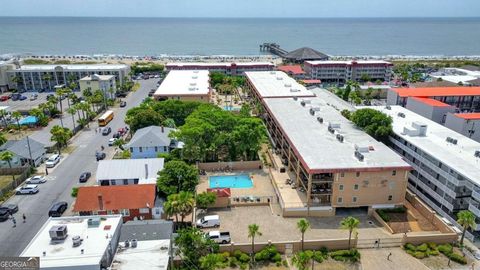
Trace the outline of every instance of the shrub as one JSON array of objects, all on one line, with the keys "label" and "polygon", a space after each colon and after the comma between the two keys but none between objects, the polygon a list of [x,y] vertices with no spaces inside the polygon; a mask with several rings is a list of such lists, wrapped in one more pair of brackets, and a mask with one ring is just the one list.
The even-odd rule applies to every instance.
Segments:
[{"label": "shrub", "polygon": [[322,255],[326,256],[328,253],[328,248],[326,247],[322,247],[318,250],[322,253]]},{"label": "shrub", "polygon": [[416,251],[417,248],[412,244],[411,243],[407,243],[404,245],[404,249],[406,249],[408,251]]},{"label": "shrub", "polygon": [[378,209],[376,210],[381,219],[385,221],[385,222],[389,222],[390,221],[390,217],[387,215],[383,209]]},{"label": "shrub", "polygon": [[351,249],[353,250],[341,250],[335,251],[330,253],[330,255],[334,260],[341,261],[346,261],[355,262],[359,261],[360,257],[360,253],[355,249]]},{"label": "shrub", "polygon": [[283,260],[282,263],[284,267],[288,267],[288,263],[287,260]]},{"label": "shrub", "polygon": [[417,251],[426,252],[428,249],[428,247],[426,243],[424,243],[416,247]]},{"label": "shrub", "polygon": [[432,250],[436,250],[437,248],[437,244],[432,242],[428,242],[430,243],[427,243],[428,247]]},{"label": "shrub", "polygon": [[425,252],[417,251],[415,252],[414,252],[413,256],[418,259],[422,259],[426,257],[426,256]]},{"label": "shrub", "polygon": [[243,252],[239,250],[235,250],[233,254],[234,257],[238,260],[242,254],[245,254]]},{"label": "shrub", "polygon": [[313,258],[316,262],[321,263],[323,262],[324,256],[321,251],[314,251],[313,256]]},{"label": "shrub", "polygon": [[246,254],[244,253],[243,252],[239,258],[239,261],[243,263],[246,263],[250,261],[250,257]]},{"label": "shrub", "polygon": [[281,263],[283,262],[279,261],[275,263],[277,267],[279,267],[283,264]]},{"label": "shrub", "polygon": [[241,263],[240,265],[240,269],[243,270],[247,269],[248,264],[246,263]]},{"label": "shrub", "polygon": [[449,244],[442,244],[444,245],[439,245],[437,248],[440,253],[441,251],[441,253],[446,255],[452,253],[453,249],[451,245]]},{"label": "shrub", "polygon": [[434,249],[429,249],[431,250],[428,250],[426,254],[429,256],[436,256],[440,254],[438,250]]},{"label": "shrub", "polygon": [[271,259],[272,261],[278,263],[276,264],[281,263],[282,258],[280,254],[278,253],[276,253]]},{"label": "shrub", "polygon": [[227,262],[230,256],[230,253],[228,252],[224,252],[219,255],[222,257],[222,262]]},{"label": "shrub", "polygon": [[73,187],[71,192],[71,196],[73,197],[77,197],[78,191],[78,187]]},{"label": "shrub", "polygon": [[459,254],[454,252],[453,252],[451,253],[446,257],[448,257],[453,261],[454,261],[463,265],[467,264],[467,262],[466,258]]},{"label": "shrub", "polygon": [[229,260],[229,266],[233,268],[237,266],[239,262],[238,261],[236,257],[230,257]]}]

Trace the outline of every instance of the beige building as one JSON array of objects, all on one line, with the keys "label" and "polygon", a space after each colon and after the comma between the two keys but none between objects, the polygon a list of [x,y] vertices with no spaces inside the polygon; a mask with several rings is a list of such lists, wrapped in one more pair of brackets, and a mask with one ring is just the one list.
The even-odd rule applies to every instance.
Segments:
[{"label": "beige building", "polygon": [[97,90],[101,90],[108,98],[115,98],[115,93],[117,89],[115,75],[102,75],[94,74],[81,78],[79,82],[80,91],[89,90],[93,92]]},{"label": "beige building", "polygon": [[210,102],[211,92],[209,77],[209,70],[171,70],[153,95],[156,100],[165,100],[170,99],[188,101]]}]

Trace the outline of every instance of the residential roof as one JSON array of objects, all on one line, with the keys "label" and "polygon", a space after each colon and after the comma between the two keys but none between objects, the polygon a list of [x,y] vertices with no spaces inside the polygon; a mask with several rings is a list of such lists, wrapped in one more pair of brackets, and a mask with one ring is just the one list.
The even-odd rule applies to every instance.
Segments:
[{"label": "residential roof", "polygon": [[308,84],[317,84],[321,83],[321,80],[315,79],[304,79],[306,80],[301,80],[303,83]]},{"label": "residential roof", "polygon": [[270,62],[236,62],[232,63],[228,62],[224,63],[214,62],[172,62],[166,64],[166,68],[169,69],[167,68],[175,66],[182,67],[217,67],[230,68],[233,66],[274,66],[274,64]]},{"label": "residential roof", "polygon": [[82,81],[89,81],[94,80],[99,81],[106,81],[110,80],[116,76],[112,75],[104,75],[94,74],[90,76],[90,75],[84,77],[79,80]]},{"label": "residential roof", "polygon": [[457,117],[462,118],[466,120],[479,120],[480,118],[480,113],[455,113],[457,114],[453,114]]},{"label": "residential roof", "polygon": [[125,248],[124,243],[120,243],[117,252],[114,257],[111,267],[108,269],[115,270],[135,270],[139,269],[144,270],[167,270],[169,267],[169,260],[170,256],[169,252],[170,246],[170,240],[151,240],[147,241],[138,241],[135,248],[131,247]]},{"label": "residential roof", "polygon": [[[109,247],[113,236],[117,230],[117,226],[121,226],[122,219],[122,215],[106,215],[104,216],[77,216],[50,218],[46,221],[28,245],[23,251],[20,256],[29,257],[40,257],[42,269],[53,268],[67,268],[77,266],[97,266],[97,270],[106,251]],[[67,226],[68,237],[63,241],[58,241],[52,242],[50,237],[49,230],[54,226]],[[72,236],[80,236],[83,240],[80,247],[73,247]],[[100,219],[100,226],[88,226],[88,220],[92,218]],[[45,256],[41,253],[45,252]],[[83,249],[83,254],[80,253]]]},{"label": "residential roof", "polygon": [[176,129],[171,128],[156,126],[150,126],[137,130],[132,138],[128,144],[128,147],[146,147],[165,146],[169,146],[172,140],[168,137],[170,132],[174,131]]},{"label": "residential roof", "polygon": [[189,96],[204,95],[208,95],[210,91],[209,78],[209,70],[171,70],[168,74],[163,81],[154,94],[155,97],[170,96]]},{"label": "residential roof", "polygon": [[441,101],[429,98],[413,97],[412,98],[412,99],[423,103],[434,107],[451,107],[451,105],[441,102]]},{"label": "residential roof", "polygon": [[[339,108],[335,108],[320,97],[314,98],[300,98],[296,100],[292,98],[271,98],[263,99],[267,109],[276,121],[302,163],[310,173],[349,171],[376,171],[398,169],[409,169],[410,167],[402,158],[387,147],[374,139],[341,115]],[[355,150],[363,151],[364,160],[361,161],[355,157]],[[338,141],[337,136],[343,136],[343,142]],[[301,106],[302,100],[306,106]],[[322,124],[318,119],[322,117]],[[329,126],[333,132],[329,132]]]},{"label": "residential roof", "polygon": [[266,98],[273,97],[277,98],[284,97],[291,97],[295,96],[300,97],[311,97],[315,95],[305,88],[305,87],[289,76],[285,72],[279,71],[253,71],[251,72],[245,72],[247,78],[252,84],[258,94],[262,98]]},{"label": "residential roof", "polygon": [[[444,126],[400,106],[390,106],[390,110],[383,106],[372,107],[392,117],[393,121],[393,130],[395,134],[407,141],[422,151],[433,157],[439,161],[478,185],[480,185],[480,170],[478,169],[480,160],[474,156],[475,151],[480,151],[480,143],[473,140]],[[414,122],[420,123],[427,126],[426,136],[412,136],[404,133],[404,128],[411,128]],[[455,145],[445,140],[449,137],[457,140],[457,144]]]},{"label": "residential roof", "polygon": [[288,53],[284,56],[284,58],[296,60],[309,60],[324,59],[328,59],[328,55],[325,54],[308,47],[304,47],[297,49]]},{"label": "residential roof", "polygon": [[42,156],[45,152],[45,146],[41,143],[33,139],[29,138],[25,137],[20,140],[9,140],[4,144],[0,146],[0,151],[8,150],[21,157],[26,159],[30,159],[30,154],[28,146],[29,144],[33,160],[40,156]]},{"label": "residential roof", "polygon": [[480,87],[428,87],[426,88],[392,88],[392,90],[396,92],[400,97],[408,97],[412,96],[419,97],[424,97],[447,96],[476,96],[480,95]]},{"label": "residential roof", "polygon": [[149,183],[152,181],[156,184],[157,173],[163,169],[164,163],[164,158],[150,158],[148,159],[125,159],[103,160],[99,160],[96,176],[97,181],[107,180],[124,179],[139,179],[139,183]]},{"label": "residential roof", "polygon": [[305,73],[300,65],[284,65],[282,66],[278,66],[277,69],[281,71],[295,75],[305,74]]},{"label": "residential roof", "polygon": [[[73,211],[76,212],[90,211],[109,210],[132,209],[149,208],[155,206],[156,190],[156,184],[142,184],[140,185],[127,185],[105,186],[89,186],[79,187],[77,196]],[[103,206],[99,201],[100,195],[102,198]]]},{"label": "residential roof", "polygon": [[213,192],[217,194],[217,197],[229,197],[231,196],[231,192],[230,188],[207,188],[207,192]]},{"label": "residential roof", "polygon": [[458,87],[458,84],[451,82],[443,80],[439,81],[435,80],[431,81],[421,82],[411,83],[410,86],[412,88],[422,88],[441,87]]},{"label": "residential roof", "polygon": [[133,221],[129,221],[123,224],[121,230],[119,241],[123,242],[127,240],[136,239],[139,241],[154,240],[159,240],[170,239],[173,232],[173,222],[164,220],[135,220]]},{"label": "residential roof", "polygon": [[393,65],[390,62],[381,60],[321,60],[317,61],[307,61],[305,62],[311,65],[353,65],[357,64],[364,65],[375,65],[379,64],[386,65]]},{"label": "residential roof", "polygon": [[12,71],[35,71],[39,70],[42,71],[53,70],[56,68],[60,68],[64,70],[74,71],[77,70],[111,70],[126,69],[130,67],[128,65],[120,64],[78,64],[60,65],[50,64],[45,65],[24,65]]}]

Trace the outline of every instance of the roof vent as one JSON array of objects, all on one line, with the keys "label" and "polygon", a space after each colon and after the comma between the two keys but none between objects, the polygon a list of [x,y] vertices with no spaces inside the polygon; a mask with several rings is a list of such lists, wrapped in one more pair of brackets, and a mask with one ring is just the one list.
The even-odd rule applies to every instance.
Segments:
[{"label": "roof vent", "polygon": [[306,106],[307,104],[311,104],[311,100],[305,99],[304,98],[301,102],[302,107],[303,106]]},{"label": "roof vent", "polygon": [[129,240],[126,240],[124,243],[125,248],[126,248],[130,247],[130,243]]},{"label": "roof vent", "polygon": [[137,246],[137,239],[132,239],[131,242],[131,246],[132,248],[136,248]]},{"label": "roof vent", "polygon": [[291,87],[290,92],[300,92],[300,89],[292,88]]},{"label": "roof vent", "polygon": [[191,79],[197,79],[199,77],[195,75],[191,77],[193,78]]},{"label": "roof vent", "polygon": [[194,82],[190,83],[190,86],[195,86],[196,84],[197,83]]},{"label": "roof vent", "polygon": [[198,70],[194,70],[193,73],[199,73],[199,71]]},{"label": "roof vent", "polygon": [[364,161],[364,155],[358,151],[355,151],[354,154],[356,158],[360,161]]},{"label": "roof vent", "polygon": [[343,143],[344,139],[344,136],[340,134],[337,134],[336,137],[337,140]]},{"label": "roof vent", "polygon": [[291,83],[286,83],[283,85],[287,88],[291,87],[292,86]]},{"label": "roof vent", "polygon": [[283,80],[283,77],[278,77],[275,79],[279,80]]},{"label": "roof vent", "polygon": [[293,96],[293,100],[296,101],[298,100],[298,97],[297,96]]},{"label": "roof vent", "polygon": [[322,117],[317,117],[317,121],[321,124],[323,124],[323,120],[324,121]]},{"label": "roof vent", "polygon": [[193,87],[190,87],[188,89],[191,91],[193,91],[197,88]]},{"label": "roof vent", "polygon": [[270,71],[270,74],[275,75],[277,73],[274,71]]},{"label": "roof vent", "polygon": [[403,118],[405,118],[405,114],[401,112],[400,112],[396,115]]},{"label": "roof vent", "polygon": [[480,150],[476,150],[478,151],[475,151],[474,156],[478,158],[480,158]]},{"label": "roof vent", "polygon": [[392,106],[388,105],[385,107],[387,110],[391,110],[391,107]]},{"label": "roof vent", "polygon": [[72,238],[73,247],[77,247],[81,245],[83,241],[83,239],[79,236],[77,235],[73,237]]},{"label": "roof vent", "polygon": [[315,115],[316,112],[320,111],[320,107],[311,107],[310,109],[310,113],[311,115]]}]

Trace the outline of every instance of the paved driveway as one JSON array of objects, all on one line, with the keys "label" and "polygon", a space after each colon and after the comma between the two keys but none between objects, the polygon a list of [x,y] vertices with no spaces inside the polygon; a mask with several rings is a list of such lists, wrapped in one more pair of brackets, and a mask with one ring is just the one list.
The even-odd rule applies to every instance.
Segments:
[{"label": "paved driveway", "polygon": [[[64,158],[60,164],[50,171],[48,182],[40,186],[40,192],[34,195],[18,196],[14,196],[8,200],[8,203],[14,203],[19,205],[19,212],[14,215],[17,221],[17,227],[13,229],[11,220],[0,223],[0,256],[18,256],[23,250],[48,218],[47,212],[52,203],[58,201],[67,201],[70,206],[73,200],[70,195],[72,187],[79,186],[78,179],[79,175],[84,171],[91,171],[94,175],[97,165],[94,154],[97,149],[102,145],[106,146],[110,137],[95,133],[96,123],[90,125],[91,129],[86,129],[75,136],[72,143],[76,148],[69,156]],[[141,81],[143,87],[125,99],[128,105],[127,108],[115,108],[115,117],[109,125],[114,130],[125,126],[124,119],[127,109],[131,107],[138,105],[147,94],[150,88],[154,87],[156,80]],[[27,223],[21,223],[21,217],[24,212],[27,217]],[[111,158],[113,152],[113,148],[107,148],[109,152],[107,158]]]}]

